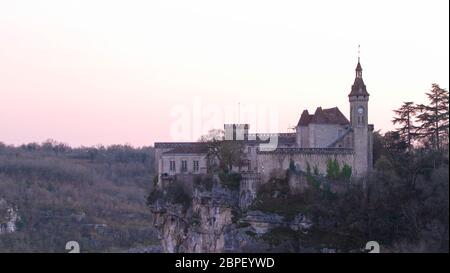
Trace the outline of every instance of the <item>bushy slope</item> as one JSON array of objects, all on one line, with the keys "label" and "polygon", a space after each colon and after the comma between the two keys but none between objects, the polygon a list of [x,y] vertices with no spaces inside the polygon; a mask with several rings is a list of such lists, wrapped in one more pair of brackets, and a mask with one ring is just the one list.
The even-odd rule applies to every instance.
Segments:
[{"label": "bushy slope", "polygon": [[157,243],[155,234],[151,227],[149,211],[145,203],[146,197],[152,186],[154,156],[152,148],[135,148],[117,145],[108,147],[84,148],[75,149],[53,142],[47,142],[41,145],[30,144],[19,147],[11,147],[0,144],[0,197],[17,207],[21,219],[18,224],[18,232],[0,235],[0,252],[64,252],[66,242],[74,240],[80,243],[81,251],[119,251],[134,247]]}]

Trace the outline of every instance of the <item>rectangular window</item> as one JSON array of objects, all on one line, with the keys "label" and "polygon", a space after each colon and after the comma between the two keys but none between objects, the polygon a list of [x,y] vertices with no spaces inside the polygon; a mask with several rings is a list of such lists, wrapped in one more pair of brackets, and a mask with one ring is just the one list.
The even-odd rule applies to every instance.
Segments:
[{"label": "rectangular window", "polygon": [[251,154],[251,147],[248,147],[248,153]]},{"label": "rectangular window", "polygon": [[170,164],[169,168],[170,166],[170,171],[171,171],[175,172],[176,168],[175,163],[176,162],[172,160],[171,159]]},{"label": "rectangular window", "polygon": [[187,172],[187,161],[186,160],[182,160],[181,164],[182,162],[181,168],[181,172]]},{"label": "rectangular window", "polygon": [[193,161],[193,168],[194,172],[198,172],[199,170],[199,161]]}]

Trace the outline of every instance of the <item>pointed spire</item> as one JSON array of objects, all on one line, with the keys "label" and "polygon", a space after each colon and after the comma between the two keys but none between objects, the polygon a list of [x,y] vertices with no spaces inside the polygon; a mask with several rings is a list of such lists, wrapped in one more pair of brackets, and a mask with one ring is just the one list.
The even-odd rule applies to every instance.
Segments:
[{"label": "pointed spire", "polygon": [[358,61],[357,66],[355,70],[356,72],[356,78],[362,78],[362,68],[360,62],[360,45],[358,45]]},{"label": "pointed spire", "polygon": [[360,45],[358,45],[358,62],[355,71],[356,72],[354,84],[353,83],[351,91],[349,95],[350,96],[361,96],[361,95],[365,96],[369,96],[368,91],[367,93],[366,87],[362,78],[362,67],[360,63]]}]

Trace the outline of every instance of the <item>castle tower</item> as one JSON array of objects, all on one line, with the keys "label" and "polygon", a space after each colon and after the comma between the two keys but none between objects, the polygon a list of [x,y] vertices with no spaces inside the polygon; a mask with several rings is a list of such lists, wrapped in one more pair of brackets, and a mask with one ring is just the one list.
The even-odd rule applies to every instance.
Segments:
[{"label": "castle tower", "polygon": [[368,93],[362,77],[362,68],[360,63],[360,59],[358,56],[358,63],[355,72],[355,79],[349,95],[348,94],[350,105],[350,122],[353,132],[353,142],[354,156],[353,171],[356,176],[360,177],[370,170],[372,165],[371,160],[371,131],[368,124],[368,109],[369,93]]}]

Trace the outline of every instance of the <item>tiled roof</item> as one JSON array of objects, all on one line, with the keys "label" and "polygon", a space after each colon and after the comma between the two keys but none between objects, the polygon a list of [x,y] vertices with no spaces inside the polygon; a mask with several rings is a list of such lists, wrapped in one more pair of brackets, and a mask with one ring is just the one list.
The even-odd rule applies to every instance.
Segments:
[{"label": "tiled roof", "polygon": [[359,60],[357,66],[355,70],[356,71],[356,75],[354,83],[352,86],[350,94],[347,96],[369,96],[366,87],[362,78],[362,68],[360,63]]},{"label": "tiled roof", "polygon": [[307,126],[310,124],[334,124],[345,125],[350,124],[348,120],[337,107],[327,109],[323,109],[320,107],[318,107],[313,115],[310,115],[307,110],[304,110],[300,118],[297,126]]},{"label": "tiled roof", "polygon": [[186,143],[184,144],[178,143],[178,145],[172,149],[164,153],[165,154],[206,154],[208,150],[208,148],[207,143]]},{"label": "tiled roof", "polygon": [[168,148],[173,148],[181,146],[192,145],[198,145],[202,143],[196,142],[155,142],[154,147],[157,148],[167,149]]},{"label": "tiled roof", "polygon": [[352,86],[350,94],[347,96],[369,96],[369,94],[367,91],[366,86],[362,78],[356,77],[353,85]]},{"label": "tiled roof", "polygon": [[307,110],[304,110],[302,113],[297,126],[307,126],[310,122],[310,121],[313,116],[312,114],[311,116]]},{"label": "tiled roof", "polygon": [[[171,149],[163,153],[164,155],[183,154],[206,154],[208,151],[208,142],[159,142],[155,144],[155,148],[160,149]],[[296,137],[295,133],[281,133],[277,134],[253,134],[249,136],[249,139],[241,141],[247,145],[257,145],[263,143],[268,143],[273,141],[273,137],[277,136],[277,144],[282,147],[295,145],[296,141]]]}]

